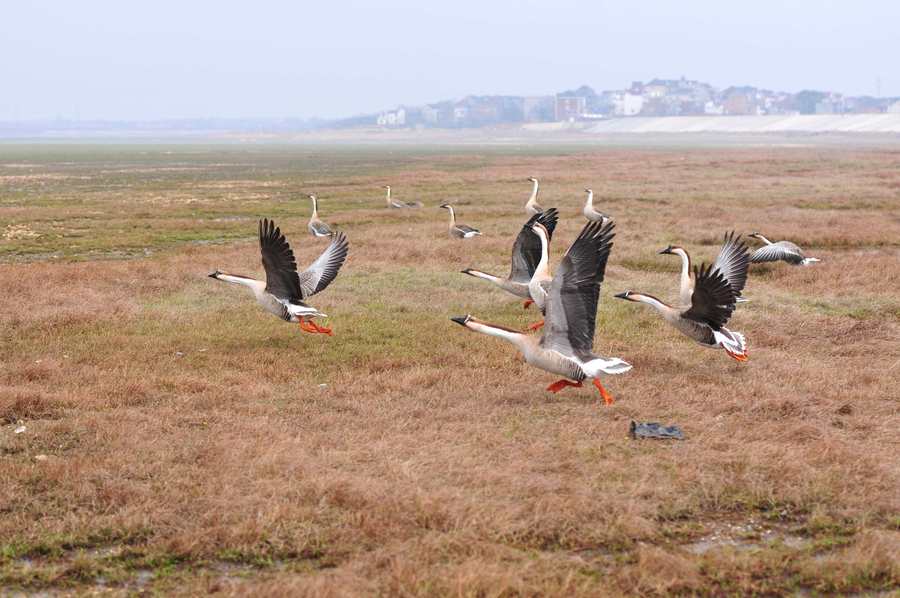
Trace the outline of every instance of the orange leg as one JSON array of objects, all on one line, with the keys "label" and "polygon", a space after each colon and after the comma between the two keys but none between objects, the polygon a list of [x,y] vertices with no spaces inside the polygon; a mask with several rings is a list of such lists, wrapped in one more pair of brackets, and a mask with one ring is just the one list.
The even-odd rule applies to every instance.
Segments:
[{"label": "orange leg", "polygon": [[726,353],[733,359],[739,362],[746,362],[749,358],[746,352],[741,354],[734,353],[725,348]]},{"label": "orange leg", "polygon": [[564,388],[569,387],[582,387],[582,382],[572,382],[566,379],[562,379],[548,386],[546,390],[547,390],[553,393],[557,393]]},{"label": "orange leg", "polygon": [[527,330],[532,331],[538,330],[544,326],[544,320],[531,324],[527,329]]},{"label": "orange leg", "polygon": [[298,323],[301,330],[311,333],[315,333],[317,331],[313,327],[313,323],[302,318],[300,318]]},{"label": "orange leg", "polygon": [[527,309],[535,302],[531,299],[525,299],[523,303],[523,309]]},{"label": "orange leg", "polygon": [[599,390],[600,394],[604,401],[605,405],[611,405],[614,401],[612,397],[605,389],[597,378],[593,378],[593,385]]}]

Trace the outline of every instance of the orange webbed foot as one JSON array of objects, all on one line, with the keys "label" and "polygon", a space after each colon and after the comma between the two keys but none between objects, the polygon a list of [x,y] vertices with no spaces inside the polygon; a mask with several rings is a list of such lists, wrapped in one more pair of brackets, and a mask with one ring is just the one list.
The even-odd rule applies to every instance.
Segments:
[{"label": "orange webbed foot", "polygon": [[610,405],[614,403],[614,400],[610,394],[605,389],[597,378],[593,378],[593,385],[599,390],[600,394],[604,401],[605,405]]},{"label": "orange webbed foot", "polygon": [[746,352],[740,354],[732,352],[726,349],[726,353],[733,359],[739,362],[746,362],[749,358]]},{"label": "orange webbed foot", "polygon": [[582,382],[574,382],[564,379],[562,379],[548,386],[546,390],[551,392],[555,394],[564,388],[569,387],[582,387]]},{"label": "orange webbed foot", "polygon": [[298,322],[300,328],[304,331],[310,333],[314,333],[317,331],[313,327],[313,323],[302,318]]},{"label": "orange webbed foot", "polygon": [[311,320],[311,324],[315,331],[319,333],[325,334],[329,336],[333,336],[332,329],[327,327],[321,327],[317,324]]}]

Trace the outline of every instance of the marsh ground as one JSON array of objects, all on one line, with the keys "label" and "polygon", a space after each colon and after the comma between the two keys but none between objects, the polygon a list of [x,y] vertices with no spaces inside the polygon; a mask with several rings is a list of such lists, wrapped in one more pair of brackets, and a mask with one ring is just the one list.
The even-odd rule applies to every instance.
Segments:
[{"label": "marsh ground", "polygon": [[[900,469],[897,432],[900,384],[900,151],[889,148],[475,148],[91,145],[0,145],[0,592],[111,592],[438,595],[836,593],[896,591],[900,582]],[[589,388],[547,394],[552,377],[523,364],[510,347],[455,327],[447,317],[469,313],[517,327],[535,318],[511,297],[458,272],[465,266],[506,273],[511,242],[522,223],[531,174],[543,180],[542,202],[563,212],[553,251],[556,260],[580,228],[581,189],[593,186],[598,206],[617,217],[618,233],[604,285],[596,344],[600,353],[625,358],[635,369],[605,381],[617,403],[606,408]],[[751,360],[744,365],[689,343],[640,306],[611,299],[625,288],[674,297],[678,262],[656,252],[671,242],[685,245],[700,259],[713,257],[723,232],[732,229],[791,239],[824,261],[815,267],[755,266],[732,328],[747,334]],[[330,315],[335,337],[308,335],[259,311],[244,291],[206,278],[215,267],[259,276],[256,218],[273,217],[288,235],[300,262],[309,263],[325,246],[305,233],[308,191],[319,193],[323,218],[348,233],[351,256],[335,283],[314,303]],[[682,442],[635,442],[626,435],[632,419],[681,424],[689,439]],[[455,202],[461,219],[486,233],[470,243],[450,239],[439,202]],[[402,212],[384,209],[381,184],[393,184],[397,198],[424,201],[426,209]]]}]

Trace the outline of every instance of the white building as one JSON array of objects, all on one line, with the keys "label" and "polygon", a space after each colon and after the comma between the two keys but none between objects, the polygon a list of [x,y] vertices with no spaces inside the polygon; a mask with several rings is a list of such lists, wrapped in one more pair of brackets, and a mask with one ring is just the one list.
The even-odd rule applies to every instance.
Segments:
[{"label": "white building", "polygon": [[633,94],[626,92],[614,96],[612,101],[613,105],[613,110],[616,115],[625,116],[634,116],[640,113],[643,107],[644,101],[644,96]]}]

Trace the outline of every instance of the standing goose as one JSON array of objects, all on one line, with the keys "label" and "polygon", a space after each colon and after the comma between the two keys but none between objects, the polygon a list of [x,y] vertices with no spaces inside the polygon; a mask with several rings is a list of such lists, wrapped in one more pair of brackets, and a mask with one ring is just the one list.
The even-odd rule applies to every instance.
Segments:
[{"label": "standing goose", "polygon": [[627,372],[633,366],[618,358],[602,358],[593,353],[593,342],[600,289],[612,243],[614,224],[588,223],[569,249],[552,281],[547,306],[547,327],[540,338],[497,325],[484,322],[469,315],[450,319],[471,330],[507,340],[516,346],[530,365],[565,377],[547,387],[548,391],[555,393],[568,386],[581,387],[583,379],[591,379],[606,404],[611,404],[613,400],[598,379],[600,373],[617,374]]},{"label": "standing goose", "polygon": [[464,224],[458,224],[457,225],[454,208],[449,204],[444,203],[439,208],[448,209],[450,213],[449,234],[454,237],[462,239],[466,239],[481,235],[482,234],[479,230]]},{"label": "standing goose", "polygon": [[262,261],[266,274],[266,281],[261,281],[242,276],[228,274],[218,270],[210,274],[211,278],[245,286],[252,290],[257,301],[264,309],[286,321],[299,324],[305,332],[332,334],[331,329],[318,326],[311,318],[328,316],[303,302],[309,297],[325,289],[336,276],[348,253],[348,243],[343,233],[336,233],[327,249],[304,271],[298,275],[296,262],[293,252],[284,236],[271,220],[264,219],[259,222],[259,238]]},{"label": "standing goose", "polygon": [[[731,358],[742,362],[748,360],[745,338],[741,333],[728,330],[725,326],[735,308],[737,296],[734,288],[723,270],[716,264],[710,265],[702,264],[698,269],[695,265],[692,287],[688,303],[681,301],[679,306],[671,306],[650,295],[628,291],[615,295],[615,297],[631,301],[645,303],[655,308],[667,322],[692,339],[705,346],[713,348],[722,347]],[[749,256],[746,246],[742,246],[742,253],[731,262],[735,271],[745,276],[749,263]]]},{"label": "standing goose", "polygon": [[489,281],[504,290],[518,297],[525,299],[524,307],[528,307],[533,302],[530,297],[528,286],[537,265],[541,256],[541,243],[539,238],[532,227],[536,222],[541,223],[547,231],[548,237],[552,238],[552,234],[558,221],[558,214],[556,208],[551,208],[543,212],[532,216],[521,229],[515,241],[512,250],[510,275],[504,279],[479,270],[467,268],[462,273]]},{"label": "standing goose", "polygon": [[537,198],[539,191],[539,182],[537,178],[533,177],[529,177],[527,180],[533,183],[533,189],[530,197],[525,206],[525,211],[530,215],[535,215],[545,211],[537,202]]},{"label": "standing goose", "polygon": [[[748,301],[740,297],[747,280],[747,268],[743,265],[748,248],[740,239],[740,235],[735,237],[734,231],[725,234],[723,245],[714,264],[714,269],[718,269],[724,276],[734,290],[737,302]],[[682,263],[679,299],[682,305],[690,305],[695,282],[691,275],[691,257],[683,247],[670,245],[658,253],[680,256]]]},{"label": "standing goose", "polygon": [[802,250],[795,244],[789,241],[784,241],[772,242],[758,232],[754,232],[747,236],[763,241],[765,245],[757,250],[752,254],[750,259],[751,263],[757,263],[783,261],[795,266],[799,265],[805,266],[822,261],[820,259],[811,257],[806,257]]},{"label": "standing goose", "polygon": [[610,220],[610,217],[596,210],[593,205],[593,190],[587,187],[584,191],[588,194],[583,209],[583,214],[590,222],[599,222],[604,223]]},{"label": "standing goose", "polygon": [[[532,229],[538,237],[541,246],[540,257],[528,286],[530,299],[540,310],[542,315],[546,316],[546,309],[551,290],[551,286],[553,278],[550,271],[549,262],[549,245],[551,238],[551,233],[539,220],[532,225]],[[544,319],[529,326],[529,330],[537,330],[545,324]]]},{"label": "standing goose", "polygon": [[386,190],[386,203],[388,208],[401,209],[422,207],[422,202],[403,202],[392,198],[391,191],[391,186],[386,185],[382,187]]},{"label": "standing goose", "polygon": [[334,234],[330,226],[321,220],[318,215],[317,208],[317,197],[314,193],[307,196],[312,200],[313,211],[308,224],[308,229],[310,233],[317,237],[329,237]]}]

